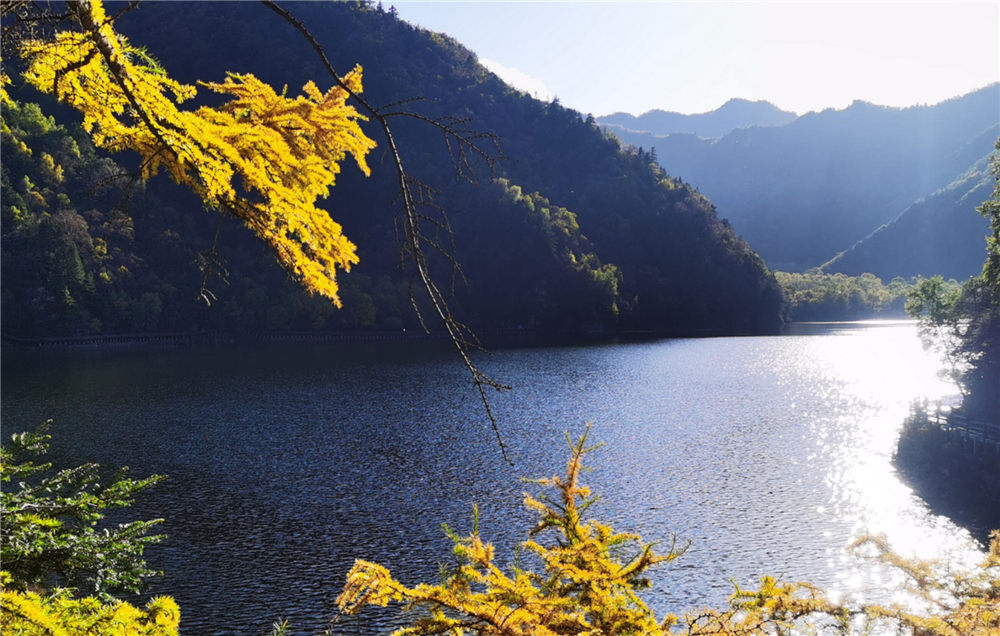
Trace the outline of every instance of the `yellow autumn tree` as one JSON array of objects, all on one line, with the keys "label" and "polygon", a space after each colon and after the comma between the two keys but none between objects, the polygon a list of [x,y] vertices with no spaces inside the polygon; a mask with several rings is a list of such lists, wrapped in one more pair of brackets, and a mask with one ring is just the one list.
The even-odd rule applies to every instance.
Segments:
[{"label": "yellow autumn tree", "polygon": [[[443,132],[458,174],[474,180],[475,167],[481,160],[493,170],[499,157],[479,143],[492,144],[502,156],[494,134],[473,131],[461,117],[428,118],[401,110],[396,103],[377,110],[362,97],[361,66],[342,77],[334,69],[319,43],[299,20],[270,0],[261,2],[295,28],[315,50],[335,85],[324,93],[311,81],[297,98],[289,98],[251,75],[231,74],[222,82],[198,82],[201,86],[232,98],[219,108],[182,109],[182,104],[196,95],[196,87],[175,82],[154,60],[116,31],[100,0],[78,0],[65,5],[79,28],[59,30],[53,37],[39,38],[19,34],[14,47],[26,61],[25,81],[79,110],[96,145],[111,151],[134,150],[143,158],[138,176],[147,179],[162,169],[199,195],[207,207],[238,218],[269,246],[281,265],[311,293],[323,294],[340,307],[335,271],[359,262],[355,246],[316,201],[330,192],[343,160],[350,154],[364,174],[370,174],[365,157],[376,145],[359,127],[367,118],[346,102],[351,98],[377,125],[385,139],[386,152],[395,166],[402,211],[401,260],[411,263],[438,319],[472,377],[504,456],[506,451],[485,390],[510,388],[488,377],[472,362],[470,351],[482,349],[476,336],[453,316],[444,295],[431,276],[425,248],[447,255],[457,276],[461,269],[437,237],[452,234],[446,217],[436,219],[419,208],[439,210],[433,203],[434,190],[407,173],[389,124],[390,117],[413,116]],[[14,15],[28,0],[6,0],[0,4],[0,15]],[[10,102],[6,89],[11,78],[0,69],[0,102]],[[214,263],[209,259],[200,295],[208,302],[211,296],[205,285]],[[30,23],[54,19],[44,11],[25,19]],[[415,300],[413,305],[424,328],[429,330]],[[424,232],[422,224],[434,226],[434,232]]]},{"label": "yellow autumn tree", "polygon": [[517,566],[507,573],[495,564],[495,548],[479,536],[476,521],[472,534],[462,537],[445,528],[453,541],[456,563],[439,584],[405,585],[393,578],[389,570],[378,564],[358,559],[349,573],[337,605],[350,615],[369,605],[382,606],[399,602],[416,617],[392,636],[464,635],[493,636],[604,636],[684,634],[688,636],[792,636],[797,634],[932,636],[997,636],[1000,632],[1000,532],[995,534],[989,551],[980,567],[964,573],[941,563],[902,558],[878,537],[862,537],[855,549],[873,548],[875,557],[904,574],[913,605],[880,605],[831,600],[822,590],[807,583],[782,582],[765,575],[756,590],[735,589],[729,609],[710,609],[658,619],[637,594],[648,583],[648,569],[679,557],[684,550],[673,547],[664,554],[658,554],[636,534],[617,532],[607,525],[583,517],[595,499],[579,479],[585,455],[596,447],[587,447],[587,432],[572,445],[566,475],[535,481],[556,493],[555,497],[525,495],[524,505],[539,514],[541,520],[531,534],[555,533],[555,540],[544,543],[531,539],[522,543],[522,552],[535,556],[539,566],[535,571]]},{"label": "yellow autumn tree", "polygon": [[24,41],[19,49],[27,64],[24,80],[81,111],[84,125],[97,146],[115,152],[129,149],[142,155],[141,178],[148,178],[165,169],[176,182],[190,187],[209,208],[238,218],[269,246],[281,264],[310,291],[329,297],[339,306],[335,270],[358,262],[355,247],[343,234],[342,229],[315,202],[328,194],[348,153],[366,175],[370,173],[364,157],[376,145],[358,126],[365,118],[346,102],[351,93],[360,94],[362,70],[358,66],[325,94],[311,81],[292,99],[251,75],[230,74],[222,83],[203,82],[202,86],[231,98],[221,107],[184,110],[179,106],[196,95],[196,87],[173,81],[156,63],[114,30],[100,0],[83,0],[67,4],[80,29],[59,31],[53,39]]},{"label": "yellow autumn tree", "polygon": [[15,636],[86,636],[96,634],[107,636],[177,636],[180,617],[178,605],[170,597],[157,597],[150,600],[143,610],[124,602],[105,603],[93,597],[74,599],[65,591],[48,596],[5,590],[0,593],[0,620],[5,635]]},{"label": "yellow autumn tree", "polygon": [[[556,490],[556,497],[525,495],[525,506],[539,513],[541,520],[531,534],[554,533],[557,539],[548,545],[530,539],[521,545],[525,552],[538,558],[542,567],[538,572],[516,567],[508,574],[496,565],[494,547],[481,539],[475,526],[470,536],[461,537],[446,528],[454,543],[457,564],[439,585],[424,584],[411,588],[395,580],[383,565],[357,560],[337,601],[343,612],[354,613],[367,605],[383,606],[395,601],[426,612],[410,626],[397,630],[393,636],[443,634],[551,636],[558,634],[599,634],[609,636],[621,634],[663,634],[677,619],[671,615],[659,622],[636,592],[649,584],[645,576],[651,566],[678,558],[684,549],[671,549],[665,554],[657,554],[651,545],[643,543],[638,535],[615,532],[610,526],[584,518],[584,513],[595,500],[580,479],[584,456],[596,448],[587,446],[587,433],[571,445],[571,455],[565,476],[538,480],[534,483]],[[623,553],[629,544],[635,548],[627,558]]]}]

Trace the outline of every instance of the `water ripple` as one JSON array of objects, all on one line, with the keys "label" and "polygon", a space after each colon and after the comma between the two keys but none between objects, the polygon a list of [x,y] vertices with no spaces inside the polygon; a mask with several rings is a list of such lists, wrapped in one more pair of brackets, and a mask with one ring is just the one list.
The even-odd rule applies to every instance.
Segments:
[{"label": "water ripple", "polygon": [[[825,335],[664,341],[640,344],[506,350],[483,362],[491,374],[515,385],[515,391],[497,398],[494,405],[517,468],[505,465],[461,367],[450,353],[427,344],[303,345],[66,352],[4,352],[2,417],[7,431],[29,428],[54,417],[52,459],[63,464],[85,461],[131,466],[133,474],[164,473],[171,477],[128,511],[128,516],[163,517],[169,540],[147,552],[150,564],[166,573],[153,584],[152,593],[174,595],[183,609],[183,634],[265,634],[276,619],[289,619],[292,634],[322,633],[336,615],[335,598],[355,557],[380,561],[409,584],[433,579],[450,550],[440,524],[467,531],[473,504],[479,505],[483,533],[507,561],[533,521],[520,506],[523,487],[518,477],[556,474],[564,465],[563,430],[579,433],[587,420],[596,422],[593,435],[608,445],[593,457],[590,482],[603,498],[593,515],[663,544],[675,536],[693,543],[685,557],[655,574],[648,600],[657,613],[725,603],[734,581],[746,586],[765,573],[812,581],[846,594],[893,581],[878,565],[849,556],[845,547],[861,532],[884,532],[899,548],[928,556],[958,549],[969,555],[968,534],[929,511],[898,479],[889,461],[909,400],[955,392],[936,377],[937,363],[922,352],[913,325],[855,329]],[[338,624],[342,631],[385,628],[399,618],[387,610]]]}]

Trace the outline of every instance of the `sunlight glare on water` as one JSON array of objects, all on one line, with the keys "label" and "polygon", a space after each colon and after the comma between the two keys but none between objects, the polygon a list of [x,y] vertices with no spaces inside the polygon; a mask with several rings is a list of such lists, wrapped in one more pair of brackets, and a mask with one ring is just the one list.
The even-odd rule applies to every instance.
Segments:
[{"label": "sunlight glare on water", "polygon": [[[406,582],[434,581],[451,548],[440,524],[468,530],[473,504],[479,507],[482,531],[505,563],[536,521],[522,508],[523,477],[551,476],[565,467],[564,431],[576,436],[592,420],[592,440],[606,445],[588,458],[587,482],[602,499],[589,511],[594,518],[667,547],[673,537],[691,546],[681,559],[654,571],[644,599],[659,616],[706,606],[725,607],[736,583],[751,590],[765,574],[875,601],[894,600],[899,577],[876,562],[852,555],[847,546],[864,533],[883,534],[900,554],[974,562],[983,556],[967,531],[929,509],[903,482],[891,462],[902,423],[913,399],[954,401],[956,386],[938,376],[941,362],[923,350],[914,323],[817,325],[782,336],[660,340],[580,346],[503,349],[484,361],[485,371],[516,388],[492,399],[515,468],[503,461],[477,395],[470,393],[464,370],[449,350],[419,343],[337,344],[4,352],[3,425],[8,431],[27,430],[54,418],[51,459],[68,466],[84,461],[130,467],[133,475],[170,475],[127,511],[136,518],[163,518],[168,540],[147,550],[150,567],[164,571],[149,593],[174,595],[183,609],[186,634],[266,633],[276,618],[290,619],[290,635],[323,633],[337,612],[334,598],[355,557],[383,563]],[[396,611],[364,618],[375,632],[399,625]]]},{"label": "sunlight glare on water", "polygon": [[[944,364],[938,354],[925,350],[915,335],[916,325],[903,323],[874,329],[847,330],[826,338],[813,339],[810,344],[818,364],[828,366],[831,384],[837,385],[850,408],[837,415],[837,423],[826,436],[828,449],[836,458],[826,478],[833,491],[836,514],[853,522],[853,535],[877,534],[885,536],[893,548],[901,554],[923,558],[948,558],[970,565],[981,559],[981,553],[971,545],[965,533],[956,533],[952,523],[941,517],[927,514],[926,507],[898,477],[890,461],[898,441],[899,427],[914,400],[925,400],[932,405],[956,401],[959,389],[953,381],[943,375]],[[885,589],[900,581],[899,574],[859,567],[855,558],[844,552],[838,560],[845,570],[838,576],[841,592],[858,592],[868,587]]]}]

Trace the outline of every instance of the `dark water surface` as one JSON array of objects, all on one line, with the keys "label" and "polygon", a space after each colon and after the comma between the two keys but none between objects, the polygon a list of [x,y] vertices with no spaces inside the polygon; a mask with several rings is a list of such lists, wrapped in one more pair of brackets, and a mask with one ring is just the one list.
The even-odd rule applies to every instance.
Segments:
[{"label": "dark water surface", "polygon": [[[850,556],[845,546],[863,531],[884,532],[903,553],[976,555],[967,532],[933,513],[900,482],[889,461],[910,400],[948,396],[956,391],[935,376],[939,365],[922,351],[913,324],[853,324],[836,329],[805,326],[779,337],[691,339],[581,347],[503,350],[482,362],[487,371],[516,388],[493,402],[515,466],[506,464],[458,358],[442,346],[426,343],[318,344],[41,351],[4,349],[2,359],[3,436],[54,419],[52,460],[64,465],[94,460],[109,468],[128,465],[134,476],[170,475],[127,511],[128,518],[163,518],[167,541],[147,551],[149,565],[164,571],[150,593],[174,595],[182,608],[182,634],[263,634],[278,619],[289,619],[294,634],[323,633],[337,612],[334,600],[355,557],[379,561],[408,584],[437,580],[438,566],[451,555],[440,523],[468,531],[473,503],[479,505],[482,535],[497,546],[504,562],[535,520],[519,506],[525,486],[518,478],[557,474],[567,458],[563,431],[578,434],[593,420],[592,438],[607,445],[592,456],[588,481],[602,497],[593,516],[667,545],[672,537],[693,542],[685,557],[656,572],[646,599],[659,614],[726,602],[734,580],[744,586],[764,573],[811,581],[846,594],[893,582],[879,565]],[[385,612],[339,622],[334,633],[385,627],[396,613]]]}]

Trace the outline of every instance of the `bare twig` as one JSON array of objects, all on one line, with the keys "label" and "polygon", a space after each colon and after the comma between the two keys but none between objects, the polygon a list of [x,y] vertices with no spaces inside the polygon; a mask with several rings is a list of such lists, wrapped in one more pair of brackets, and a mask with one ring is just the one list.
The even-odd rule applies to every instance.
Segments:
[{"label": "bare twig", "polygon": [[[431,118],[400,110],[390,110],[410,101],[396,102],[379,110],[350,88],[333,67],[320,44],[302,22],[271,0],[262,0],[263,4],[294,26],[313,47],[333,81],[361,106],[368,116],[380,126],[387,143],[387,151],[395,166],[402,210],[403,244],[400,251],[400,258],[415,268],[414,276],[426,291],[433,309],[472,377],[473,385],[479,393],[504,459],[512,464],[487,395],[487,389],[502,391],[511,388],[488,376],[477,367],[470,356],[472,350],[483,350],[479,341],[468,328],[454,318],[445,298],[430,274],[424,246],[444,254],[453,265],[453,272],[462,273],[450,250],[443,249],[437,233],[444,231],[450,238],[452,232],[446,216],[432,218],[419,212],[419,205],[442,210],[432,202],[434,190],[413,178],[405,169],[395,138],[389,125],[389,118],[404,116],[420,120],[441,130],[458,175],[474,182],[478,165],[484,163],[493,172],[501,154],[496,135],[474,131],[469,125],[469,120],[455,117]],[[435,238],[426,237],[421,230],[421,222],[431,223],[435,230]],[[411,300],[423,327],[428,329],[411,290]],[[482,146],[481,142],[491,142],[495,153]]]},{"label": "bare twig", "polygon": [[71,17],[72,12],[60,13],[53,13],[50,6],[43,7],[38,3],[27,0],[1,0],[0,5],[0,15],[6,23],[0,31],[0,40],[5,56],[16,57],[16,49],[22,41],[36,39],[39,33],[51,26]]},{"label": "bare twig", "polygon": [[222,257],[217,253],[218,242],[225,215],[225,210],[221,210],[211,247],[199,254],[201,261],[198,265],[202,268],[203,278],[196,300],[203,300],[207,305],[211,305],[211,300],[216,299],[208,287],[209,279],[212,273],[216,273],[224,283],[228,285],[228,272],[224,266]]}]

